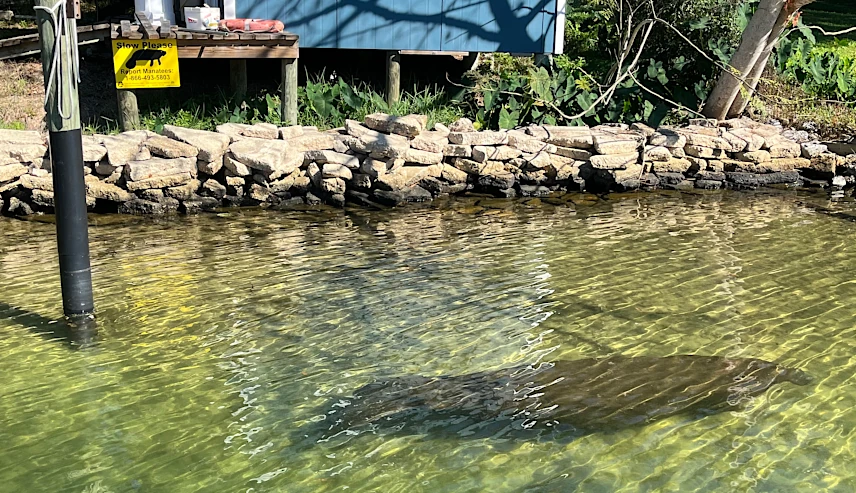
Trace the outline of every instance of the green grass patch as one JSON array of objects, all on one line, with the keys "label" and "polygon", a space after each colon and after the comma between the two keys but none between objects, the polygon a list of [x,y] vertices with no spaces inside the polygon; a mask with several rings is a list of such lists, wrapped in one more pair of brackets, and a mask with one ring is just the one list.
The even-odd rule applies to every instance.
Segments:
[{"label": "green grass patch", "polygon": [[[399,103],[389,106],[381,94],[364,83],[349,84],[340,79],[334,82],[319,79],[315,81],[310,81],[298,91],[298,125],[314,125],[323,130],[343,126],[346,119],[363,120],[366,115],[377,112],[383,112],[395,115],[415,114],[427,114],[429,129],[436,123],[448,124],[464,116],[464,107],[440,86],[417,88],[403,92]],[[253,96],[242,102],[236,102],[222,93],[218,95],[204,95],[184,101],[179,108],[167,101],[154,101],[140,108],[141,128],[160,132],[165,124],[212,131],[219,125],[227,122],[252,124],[261,122],[284,125],[280,113],[280,100],[278,95],[262,93]],[[88,133],[119,133],[116,121],[101,118],[97,121],[89,122],[84,129]]]}]

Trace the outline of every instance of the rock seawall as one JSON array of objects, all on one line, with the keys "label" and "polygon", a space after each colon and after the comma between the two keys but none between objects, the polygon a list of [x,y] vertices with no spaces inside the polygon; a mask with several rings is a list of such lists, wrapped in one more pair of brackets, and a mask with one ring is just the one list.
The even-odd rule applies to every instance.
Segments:
[{"label": "rock seawall", "polygon": [[[429,131],[425,115],[395,116],[374,113],[361,122],[348,120],[344,128],[320,132],[315,127],[231,124],[218,125],[216,133],[165,125],[162,134],[138,130],[110,136],[83,136],[84,169],[88,206],[95,211],[135,214],[192,213],[227,206],[254,206],[286,208],[306,204],[387,206],[473,191],[501,197],[545,196],[555,192],[578,190],[593,192],[666,189],[756,188],[771,185],[848,186],[856,182],[856,154],[840,155],[800,132],[783,132],[780,128],[744,119],[722,121],[692,120],[688,126],[653,129],[642,124],[571,127],[536,125],[509,131],[476,131],[469,120],[462,119],[447,127],[439,124]],[[29,131],[0,130],[0,212],[11,216],[53,212],[53,184],[45,136]]]}]

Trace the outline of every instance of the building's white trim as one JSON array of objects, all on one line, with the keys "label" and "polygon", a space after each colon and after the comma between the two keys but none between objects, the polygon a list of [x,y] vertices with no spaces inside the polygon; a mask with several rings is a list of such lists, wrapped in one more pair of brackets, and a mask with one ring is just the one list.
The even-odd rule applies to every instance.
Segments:
[{"label": "building's white trim", "polygon": [[223,0],[223,19],[232,19],[236,18],[236,0]]},{"label": "building's white trim", "polygon": [[[564,50],[564,34],[566,18],[566,10],[567,0],[556,0],[556,6],[554,46],[553,53],[556,54],[562,54]],[[226,0],[227,2],[231,1],[233,2],[236,0]]]}]

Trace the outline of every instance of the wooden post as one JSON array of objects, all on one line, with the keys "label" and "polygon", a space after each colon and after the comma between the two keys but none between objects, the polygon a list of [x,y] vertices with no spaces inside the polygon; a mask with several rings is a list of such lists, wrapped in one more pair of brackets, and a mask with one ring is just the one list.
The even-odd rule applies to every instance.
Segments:
[{"label": "wooden post", "polygon": [[117,89],[117,96],[119,111],[119,123],[122,131],[130,131],[139,128],[140,124],[140,120],[136,93],[132,90]]},{"label": "wooden post", "polygon": [[247,63],[245,59],[232,59],[230,62],[230,87],[231,91],[234,96],[236,101],[240,103],[246,98],[247,92]]},{"label": "wooden post", "polygon": [[41,46],[41,54],[47,102],[45,106],[48,124],[60,276],[64,315],[75,320],[90,319],[94,309],[89,250],[86,194],[78,93],[77,48],[74,37],[69,35],[77,30],[74,12],[67,12],[69,4],[63,4],[64,0],[35,0]]},{"label": "wooden post", "polygon": [[295,57],[291,59],[283,59],[281,68],[282,72],[281,101],[281,117],[284,123],[291,125],[297,125],[298,121],[298,103],[297,99],[298,77],[298,61]]},{"label": "wooden post", "polygon": [[533,62],[536,67],[542,66],[545,67],[550,67],[552,64],[552,54],[546,53],[535,53]]},{"label": "wooden post", "polygon": [[397,51],[389,51],[386,55],[387,90],[386,95],[388,105],[392,106],[400,100],[400,77],[401,73],[400,68],[400,53]]}]

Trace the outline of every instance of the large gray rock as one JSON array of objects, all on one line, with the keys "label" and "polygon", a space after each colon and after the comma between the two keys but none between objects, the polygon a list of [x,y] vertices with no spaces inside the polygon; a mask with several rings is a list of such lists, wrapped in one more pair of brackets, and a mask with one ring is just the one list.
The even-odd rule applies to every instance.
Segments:
[{"label": "large gray rock", "polygon": [[20,163],[40,163],[44,158],[47,151],[47,147],[41,144],[25,143],[4,143],[0,142],[0,165],[4,165]]},{"label": "large gray rock", "polygon": [[452,132],[447,136],[450,143],[459,145],[482,146],[487,146],[500,145],[508,143],[508,136],[507,132],[499,131],[483,131],[479,132]]},{"label": "large gray rock", "polygon": [[369,157],[363,161],[360,167],[360,171],[365,174],[373,178],[376,178],[381,175],[387,173],[387,162],[383,160],[376,159]]},{"label": "large gray rock", "polygon": [[[43,207],[54,207],[54,192],[37,189],[31,191],[31,198],[34,203]],[[86,207],[94,207],[96,198],[88,195],[85,198]]]},{"label": "large gray rock", "polygon": [[731,144],[721,137],[708,135],[700,133],[686,132],[682,132],[685,136],[687,140],[687,145],[694,146],[699,146],[709,148],[726,150],[731,148]]},{"label": "large gray rock", "polygon": [[96,180],[87,180],[85,184],[87,196],[90,196],[96,199],[100,199],[115,202],[125,202],[134,198],[132,194],[121,188],[115,185]]},{"label": "large gray rock", "polygon": [[[326,177],[322,179],[321,186],[321,190],[327,193],[334,195],[340,194],[344,194],[346,190],[346,185],[345,181],[341,178],[337,177]],[[333,165],[336,166],[341,166],[339,165]]]},{"label": "large gray rock", "polygon": [[502,145],[498,146],[473,146],[472,159],[479,162],[484,162],[490,160],[503,161],[507,161],[521,156],[522,152],[520,149],[506,145]]},{"label": "large gray rock", "polygon": [[364,122],[366,127],[379,132],[396,134],[408,137],[416,137],[426,128],[427,122],[427,116],[423,115],[392,116],[384,113],[375,113],[366,116]]},{"label": "large gray rock", "polygon": [[35,131],[0,129],[0,144],[29,144],[46,145],[46,140],[39,132]]},{"label": "large gray rock", "polygon": [[102,144],[104,136],[96,136],[84,135],[82,138],[83,158],[84,162],[99,162],[107,155],[107,149]]},{"label": "large gray rock", "polygon": [[350,169],[355,170],[359,169],[360,165],[359,159],[355,156],[336,152],[331,150],[313,150],[304,152],[304,162],[315,162],[320,165],[329,163],[340,164]]},{"label": "large gray rock", "polygon": [[51,176],[35,176],[31,174],[24,174],[20,176],[20,185],[24,188],[32,190],[36,190],[53,191],[53,181]]},{"label": "large gray rock", "polygon": [[588,127],[567,127],[544,125],[532,125],[526,128],[526,133],[538,139],[558,146],[585,149],[590,149],[593,145],[593,135],[591,131]]},{"label": "large gray rock", "polygon": [[784,172],[767,173],[763,174],[739,172],[730,172],[726,173],[728,182],[740,187],[751,188],[774,184],[794,184],[799,183],[800,179],[799,173],[795,171],[786,171]]},{"label": "large gray rock", "polygon": [[231,156],[227,154],[224,158],[224,166],[228,172],[234,176],[243,177],[252,175],[252,170],[247,166],[240,162],[236,160]]},{"label": "large gray rock", "polygon": [[443,147],[442,152],[444,156],[451,157],[457,157],[470,158],[472,155],[472,146],[451,144],[449,144]]},{"label": "large gray rock", "polygon": [[508,131],[508,145],[525,153],[536,154],[540,152],[557,153],[557,147],[553,144],[546,143],[520,131]]},{"label": "large gray rock", "polygon": [[669,149],[663,146],[652,146],[650,145],[645,147],[645,150],[643,156],[643,161],[656,161],[665,162],[674,159]]},{"label": "large gray rock", "polygon": [[155,158],[144,161],[133,161],[128,163],[125,167],[125,176],[128,181],[140,181],[158,177],[187,173],[195,176],[197,172],[197,163],[196,158],[192,157],[182,158],[169,159]]},{"label": "large gray rock", "polygon": [[555,150],[553,153],[554,154],[580,161],[586,161],[590,159],[592,155],[590,151],[583,149],[574,148],[570,147],[566,147],[554,146]]},{"label": "large gray rock", "polygon": [[468,178],[468,174],[465,172],[453,166],[447,166],[449,165],[443,167],[443,170],[441,174],[442,179],[449,182],[453,184],[463,184],[467,182]]},{"label": "large gray rock", "polygon": [[379,188],[394,191],[399,191],[414,186],[424,178],[429,177],[439,177],[442,175],[443,165],[432,165],[430,166],[405,166],[381,175],[377,177],[376,182]]},{"label": "large gray rock", "polygon": [[252,138],[273,139],[278,139],[279,135],[279,130],[277,126],[269,123],[257,123],[252,125],[247,125],[241,132],[243,136]]},{"label": "large gray rock", "polygon": [[410,141],[410,146],[414,149],[435,153],[443,153],[444,148],[448,145],[448,132],[429,131],[427,132],[423,132]]},{"label": "large gray rock", "polygon": [[448,129],[450,133],[453,132],[459,133],[470,132],[475,132],[474,124],[470,119],[466,118],[461,118],[449,125]]},{"label": "large gray rock", "polygon": [[218,199],[219,200],[224,198],[227,192],[227,188],[216,180],[214,179],[209,179],[202,183],[202,186],[200,190],[200,194]]},{"label": "large gray rock", "polygon": [[651,171],[658,174],[663,173],[684,173],[688,171],[692,165],[691,161],[685,159],[673,158],[667,161],[655,161],[651,163],[649,167]]},{"label": "large gray rock", "polygon": [[203,161],[210,162],[214,161],[225,153],[231,141],[229,136],[214,132],[178,127],[169,125],[165,125],[163,129],[164,135],[171,138],[188,144],[198,149],[198,158]]},{"label": "large gray rock", "polygon": [[765,143],[769,146],[770,155],[774,158],[796,158],[801,156],[802,150],[800,144],[793,142],[781,137],[773,138],[765,139]]},{"label": "large gray rock", "polygon": [[232,143],[229,148],[231,157],[250,168],[257,170],[273,177],[283,176],[292,172],[303,164],[304,156],[301,152],[290,150],[290,145],[287,141],[248,138]]},{"label": "large gray rock", "polygon": [[767,151],[763,150],[759,150],[755,151],[751,151],[736,153],[734,158],[741,161],[756,163],[762,163],[770,161],[772,158],[771,154]]},{"label": "large gray rock", "polygon": [[139,215],[164,214],[173,210],[172,203],[167,203],[136,198],[120,204],[118,211],[121,214]]},{"label": "large gray rock", "polygon": [[600,134],[595,134],[593,137],[594,147],[595,151],[600,154],[617,155],[632,153],[638,150],[639,144],[636,140],[621,138],[617,138],[611,135],[607,136]]},{"label": "large gray rock", "polygon": [[810,142],[801,144],[802,157],[809,159],[812,159],[828,151],[828,146],[824,144],[816,142]]},{"label": "large gray rock", "polygon": [[184,172],[172,175],[162,176],[139,181],[130,181],[125,184],[126,188],[130,191],[135,191],[149,189],[158,189],[179,186],[187,183],[195,178],[195,173]]},{"label": "large gray rock", "polygon": [[678,148],[683,148],[687,143],[687,138],[683,135],[670,129],[662,128],[656,131],[649,139],[648,143],[653,146],[658,146]]},{"label": "large gray rock", "polygon": [[591,157],[590,161],[593,167],[597,169],[613,170],[616,169],[624,169],[628,164],[636,163],[639,157],[639,153],[634,153],[603,155],[595,155]]},{"label": "large gray rock", "polygon": [[749,145],[748,141],[730,132],[722,131],[720,135],[723,140],[727,142],[730,147],[726,147],[725,150],[733,153],[745,151]]},{"label": "large gray rock", "polygon": [[209,162],[198,160],[197,165],[198,172],[209,175],[214,175],[218,173],[222,168],[224,164],[224,156],[212,162]]},{"label": "large gray rock", "polygon": [[294,152],[303,152],[315,150],[333,150],[336,146],[336,140],[330,133],[306,132],[304,128],[304,134],[300,136],[296,136],[287,140],[290,150]]},{"label": "large gray rock", "polygon": [[395,159],[401,159],[408,163],[412,163],[428,165],[438,164],[442,162],[444,156],[440,153],[434,153],[406,147],[402,148],[397,147],[389,149],[389,157]]},{"label": "large gray rock", "polygon": [[9,198],[7,211],[12,214],[19,216],[25,216],[32,215],[34,212],[30,205],[14,196]]},{"label": "large gray rock", "polygon": [[[352,180],[353,174],[349,168],[341,164],[333,163],[328,162],[322,165],[322,178],[339,178],[343,180]],[[334,193],[344,193],[343,191],[341,192],[331,192]]]},{"label": "large gray rock", "polygon": [[164,136],[156,135],[147,139],[143,144],[149,151],[152,155],[164,158],[196,157],[199,153],[196,147],[190,145]]},{"label": "large gray rock", "polygon": [[280,127],[278,130],[280,139],[286,140],[304,135],[304,130],[302,126],[294,125],[295,126]]},{"label": "large gray rock", "polygon": [[0,183],[8,182],[16,179],[22,175],[27,174],[27,167],[18,163],[14,164],[0,165]]},{"label": "large gray rock", "polygon": [[409,148],[409,142],[407,138],[399,135],[388,135],[366,128],[358,122],[351,120],[346,120],[346,129],[349,134],[358,140],[350,142],[352,150],[364,154],[371,154],[381,157],[392,157],[392,152],[399,152]]},{"label": "large gray rock", "polygon": [[418,186],[415,186],[407,188],[393,191],[385,190],[374,190],[374,196],[379,202],[390,205],[396,205],[407,202],[420,202],[432,200],[432,196],[430,192]]},{"label": "large gray rock", "polygon": [[[194,179],[184,185],[164,189],[165,196],[180,200],[190,200],[194,199],[201,185],[199,180]],[[243,179],[240,179],[242,186],[243,184]]]}]

